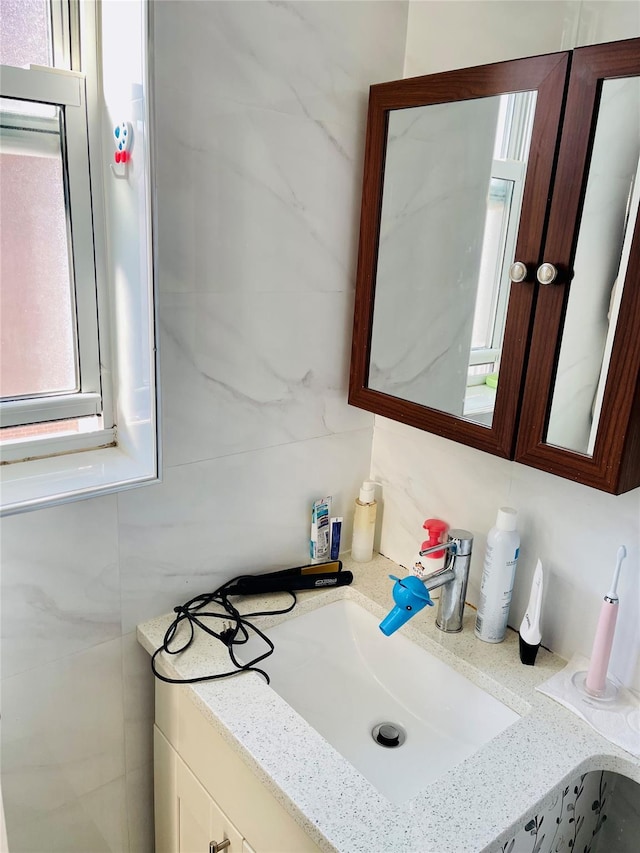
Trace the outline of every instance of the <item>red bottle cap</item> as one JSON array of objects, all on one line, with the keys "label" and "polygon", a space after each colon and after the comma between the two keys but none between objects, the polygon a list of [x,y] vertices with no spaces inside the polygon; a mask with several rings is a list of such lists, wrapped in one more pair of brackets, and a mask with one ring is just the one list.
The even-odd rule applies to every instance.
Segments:
[{"label": "red bottle cap", "polygon": [[[423,524],[423,528],[427,531],[428,539],[423,542],[421,548],[422,551],[441,543],[445,543],[449,527],[449,525],[441,519],[433,518],[429,518]],[[445,550],[439,550],[424,556],[433,559],[441,559],[445,554]]]}]

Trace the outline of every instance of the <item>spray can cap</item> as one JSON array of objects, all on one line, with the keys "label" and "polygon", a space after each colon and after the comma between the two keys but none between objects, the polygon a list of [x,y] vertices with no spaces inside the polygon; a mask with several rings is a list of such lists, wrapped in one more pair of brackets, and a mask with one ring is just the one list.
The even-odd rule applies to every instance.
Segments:
[{"label": "spray can cap", "polygon": [[503,507],[498,510],[496,522],[496,526],[498,530],[507,531],[515,531],[517,528],[517,510],[510,507]]},{"label": "spray can cap", "polygon": [[359,502],[365,504],[370,504],[375,502],[375,482],[371,481],[363,481],[359,494]]}]

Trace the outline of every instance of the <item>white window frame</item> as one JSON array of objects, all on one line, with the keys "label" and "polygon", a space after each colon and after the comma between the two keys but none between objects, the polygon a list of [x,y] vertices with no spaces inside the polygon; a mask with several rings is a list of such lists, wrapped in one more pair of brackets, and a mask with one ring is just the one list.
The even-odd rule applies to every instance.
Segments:
[{"label": "white window frame", "polygon": [[[502,241],[503,253],[497,274],[493,292],[494,305],[492,305],[493,327],[491,338],[491,346],[486,348],[478,347],[471,350],[469,362],[470,366],[492,363],[499,359],[506,321],[506,316],[509,293],[509,270],[514,258],[523,196],[526,164],[518,161],[493,160],[491,178],[507,180],[513,184],[510,211]],[[474,384],[472,376],[468,384]]]},{"label": "white window frame", "polygon": [[80,0],[50,0],[50,8],[51,12],[50,19],[53,53],[53,65],[57,68],[64,68],[72,70],[81,70],[81,55],[80,46],[81,42],[80,23]]},{"label": "white window frame", "polygon": [[[0,401],[0,420],[2,427],[19,426],[103,414],[107,430],[113,426],[112,413],[103,410],[94,243],[94,222],[90,174],[85,74],[78,72],[35,66],[26,69],[3,66],[0,70],[2,98],[55,106],[62,111],[61,119],[32,119],[28,116],[3,112],[2,123],[3,149],[11,136],[18,142],[28,135],[31,142],[37,136],[44,145],[47,135],[31,133],[30,128],[59,130],[66,181],[71,290],[76,323],[78,378],[79,387],[74,393],[29,395]],[[47,453],[52,439],[45,438],[35,442],[17,442],[2,455],[5,462],[12,457]],[[102,333],[105,338],[107,333],[103,319]],[[84,442],[87,446],[88,432]]]},{"label": "white window frame", "polygon": [[[98,115],[99,121],[88,125],[95,233],[104,235],[107,220],[110,242],[95,240],[98,314],[109,319],[111,335],[99,338],[103,373],[112,374],[112,409],[118,430],[96,432],[98,448],[84,450],[82,434],[57,438],[49,456],[10,462],[3,447],[0,469],[0,512],[3,516],[118,491],[160,481],[161,462],[158,417],[158,361],[155,341],[157,325],[154,268],[151,123],[150,58],[149,35],[152,30],[153,5],[145,0],[131,0],[126,4],[103,3],[99,0],[51,0],[55,4],[68,5],[70,13],[58,28],[61,34],[78,26],[84,68],[95,67],[100,75],[105,74],[105,56],[118,67],[120,89],[111,96],[98,90],[97,75],[86,76],[86,99],[89,116]],[[114,152],[102,142],[111,135],[112,122],[127,119],[134,124],[134,148],[129,178],[117,180],[110,170]],[[130,79],[123,78],[120,58],[122,26],[141,41],[142,62],[137,58]],[[125,211],[140,224],[134,243],[123,244],[122,235]],[[108,383],[102,383],[103,403],[108,406]],[[56,38],[56,26],[54,21],[54,53],[65,38]],[[106,48],[101,56],[97,40],[98,32]],[[126,105],[135,84],[136,100]],[[130,369],[135,361],[137,372]]]},{"label": "white window frame", "polygon": [[503,252],[497,267],[493,285],[491,311],[492,325],[489,346],[472,348],[469,356],[466,391],[463,406],[463,415],[491,424],[491,420],[482,421],[482,416],[489,416],[495,408],[496,389],[486,385],[487,374],[497,369],[501,356],[510,290],[509,270],[515,254],[527,166],[528,148],[534,117],[535,93],[530,92],[516,100],[513,95],[504,96],[498,121],[498,129],[490,177],[511,182],[513,186],[508,218],[502,229],[501,242]]},{"label": "white window frame", "polygon": [[[536,94],[532,92],[520,93],[517,101],[513,94],[504,97],[500,119],[502,134],[498,132],[491,171],[491,178],[506,180],[513,184],[510,210],[503,241],[503,254],[494,284],[492,309],[493,327],[490,347],[471,348],[468,367],[494,364],[500,357],[505,327],[509,293],[509,270],[515,254],[528,158],[528,146],[531,135],[535,111]],[[467,387],[484,383],[485,376],[469,371]]]}]

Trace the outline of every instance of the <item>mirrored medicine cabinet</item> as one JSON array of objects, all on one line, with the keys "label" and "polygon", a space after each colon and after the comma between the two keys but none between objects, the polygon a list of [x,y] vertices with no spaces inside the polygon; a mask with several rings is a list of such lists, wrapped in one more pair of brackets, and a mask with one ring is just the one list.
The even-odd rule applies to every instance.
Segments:
[{"label": "mirrored medicine cabinet", "polygon": [[640,484],[640,38],[551,54],[374,85],[369,100],[349,397],[351,404],[499,456],[515,460],[617,495]]}]

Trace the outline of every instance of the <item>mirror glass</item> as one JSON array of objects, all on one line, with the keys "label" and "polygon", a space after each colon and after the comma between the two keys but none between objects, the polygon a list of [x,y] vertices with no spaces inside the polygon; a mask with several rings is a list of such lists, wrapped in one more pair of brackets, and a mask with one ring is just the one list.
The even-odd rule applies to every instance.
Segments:
[{"label": "mirror glass", "polygon": [[571,283],[546,437],[547,443],[589,455],[593,454],[609,362],[640,196],[640,78],[622,78],[606,80],[603,85],[574,264],[574,277]]},{"label": "mirror glass", "polygon": [[510,283],[508,273],[514,255],[536,100],[535,91],[393,110],[389,112],[374,304],[368,388],[490,426],[492,422]]}]

